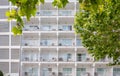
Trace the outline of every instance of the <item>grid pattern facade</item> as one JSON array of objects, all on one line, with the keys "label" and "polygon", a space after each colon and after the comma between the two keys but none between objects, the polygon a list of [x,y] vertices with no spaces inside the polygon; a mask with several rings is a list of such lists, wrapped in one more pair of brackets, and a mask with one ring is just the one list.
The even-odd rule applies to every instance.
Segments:
[{"label": "grid pattern facade", "polygon": [[78,1],[74,0],[70,0],[69,4],[63,9],[59,9],[52,6],[51,1],[53,0],[45,0],[46,2],[43,6],[41,3],[41,5],[37,7],[37,11],[36,16],[31,18],[32,19],[28,22],[25,17],[23,18],[25,25],[22,36],[14,36],[11,32],[12,25],[13,26],[15,26],[15,21],[7,21],[7,17],[5,15],[6,10],[10,10],[15,7],[11,5],[12,4],[7,1],[9,0],[0,0],[0,70],[2,70],[3,71],[5,76],[120,76],[120,66],[116,66],[112,67],[106,65],[111,59],[106,58],[100,60],[96,62],[92,62],[95,60],[94,59],[90,54],[88,54],[86,49],[82,46],[81,40],[79,39],[79,35],[75,34],[75,32],[73,28],[74,21],[74,17],[75,13],[79,10],[79,5]]}]

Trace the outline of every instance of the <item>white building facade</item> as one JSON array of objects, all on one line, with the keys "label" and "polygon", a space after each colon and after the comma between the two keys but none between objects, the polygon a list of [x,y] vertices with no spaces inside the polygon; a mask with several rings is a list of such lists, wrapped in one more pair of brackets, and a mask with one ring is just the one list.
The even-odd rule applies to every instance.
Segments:
[{"label": "white building facade", "polygon": [[105,65],[111,60],[106,58],[97,62],[92,62],[95,60],[94,59],[87,51],[82,45],[80,38],[75,32],[73,28],[74,21],[74,17],[75,13],[79,10],[79,5],[78,1],[74,0],[68,0],[70,1],[65,8],[61,9],[56,8],[52,6],[52,0],[44,0],[46,1],[44,5],[41,4],[38,8],[37,12],[35,17],[32,17],[30,22],[26,21],[25,17],[24,19],[25,25],[22,36],[14,36],[11,31],[12,26],[15,26],[15,21],[9,21],[9,23],[6,16],[5,15],[5,11],[13,9],[11,8],[15,8],[12,4],[7,1],[9,0],[0,0],[0,70],[2,70],[3,71],[5,76],[120,76],[120,66],[114,66],[114,67]]}]

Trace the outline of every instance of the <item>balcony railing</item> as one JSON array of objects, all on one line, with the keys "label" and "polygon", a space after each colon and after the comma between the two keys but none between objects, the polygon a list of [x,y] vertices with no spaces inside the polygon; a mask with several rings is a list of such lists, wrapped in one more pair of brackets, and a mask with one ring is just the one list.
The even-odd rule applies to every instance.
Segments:
[{"label": "balcony railing", "polygon": [[46,54],[46,57],[40,57],[40,61],[47,62],[56,62],[57,60],[57,56],[55,57],[49,58]]},{"label": "balcony railing", "polygon": [[39,40],[23,40],[22,43],[23,46],[39,46]]},{"label": "balcony railing", "polygon": [[23,76],[38,76],[38,68],[33,68],[29,67],[25,70],[24,68],[23,70],[24,72],[23,71]]},{"label": "balcony railing", "polygon": [[[30,41],[29,39],[24,39],[24,40],[22,40],[22,46],[75,46],[74,39],[58,39],[58,43],[57,43],[57,39],[42,39],[40,41],[37,39],[36,40],[33,40],[31,39]],[[79,43],[78,41],[77,43]],[[80,47],[81,45],[79,45]],[[81,43],[80,44],[81,44]],[[78,45],[77,45],[78,46]]]},{"label": "balcony railing", "polygon": [[43,16],[56,16],[57,15],[57,11],[55,10],[40,10],[40,15]]},{"label": "balcony railing", "polygon": [[[41,14],[39,15],[43,16],[57,16],[57,10],[41,10],[39,14],[39,12],[37,12],[37,15]],[[58,13],[59,16],[74,16],[75,13],[74,10],[59,10]]]},{"label": "balcony railing", "polygon": [[56,31],[57,30],[57,26],[55,25],[42,25],[41,27],[41,31]]},{"label": "balcony railing", "polygon": [[52,71],[56,69],[53,68],[43,68],[41,71],[41,76],[57,76],[57,73],[54,71]]},{"label": "balcony railing", "polygon": [[39,53],[30,53],[28,52],[27,54],[23,54],[23,59],[22,57],[23,61],[39,61],[38,54]]},{"label": "balcony railing", "polygon": [[74,10],[59,10],[58,13],[59,16],[74,16]]},{"label": "balcony railing", "polygon": [[58,30],[61,31],[72,31],[72,25],[59,25]]},{"label": "balcony railing", "polygon": [[77,68],[77,76],[92,76],[91,73],[93,71],[90,70],[89,72],[87,68]]},{"label": "balcony railing", "polygon": [[58,47],[59,46],[73,46],[74,44],[72,39],[59,39]]},{"label": "balcony railing", "polygon": [[55,46],[56,44],[54,40],[48,39],[43,39],[42,41],[41,39],[40,45],[43,46]]},{"label": "balcony railing", "polygon": [[25,25],[24,29],[22,30],[27,31],[39,31],[40,27],[39,29],[39,25]]},{"label": "balcony railing", "polygon": [[39,28],[39,25],[24,25],[26,26],[22,29],[25,31],[58,31],[56,30],[61,31],[73,31],[72,25],[58,25],[58,27],[57,29],[57,25],[51,25],[47,24],[49,25],[41,25]]},{"label": "balcony railing", "polygon": [[60,57],[57,59],[61,62],[72,62],[75,61],[71,58],[66,59],[62,57]]}]

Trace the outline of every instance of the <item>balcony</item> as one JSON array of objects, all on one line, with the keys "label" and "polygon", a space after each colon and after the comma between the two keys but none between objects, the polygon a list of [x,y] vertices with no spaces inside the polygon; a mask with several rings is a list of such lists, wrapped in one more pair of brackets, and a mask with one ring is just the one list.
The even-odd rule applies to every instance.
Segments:
[{"label": "balcony", "polygon": [[108,70],[110,69],[104,68],[96,68],[95,76],[110,76],[110,72]]},{"label": "balcony", "polygon": [[41,50],[41,52],[40,61],[45,62],[56,62],[57,60],[57,53],[56,49],[45,49]]},{"label": "balcony", "polygon": [[57,29],[57,25],[41,25],[41,31],[56,31]]},{"label": "balcony", "polygon": [[59,16],[74,16],[74,10],[59,10],[58,13]]},{"label": "balcony", "polygon": [[119,76],[120,74],[120,68],[113,68],[113,76]]},{"label": "balcony", "polygon": [[39,40],[23,40],[22,42],[22,46],[39,46]]},{"label": "balcony", "polygon": [[68,49],[64,50],[61,49],[59,52],[59,54],[58,58],[59,56],[58,61],[61,62],[74,62],[75,61],[74,57],[75,59],[74,51],[72,49]]},{"label": "balcony", "polygon": [[84,54],[78,53],[77,56],[77,61],[84,62],[86,61],[86,54]]},{"label": "balcony", "polygon": [[92,67],[92,64],[78,64],[77,67],[76,72],[76,76],[94,76],[93,71],[94,71]]},{"label": "balcony", "polygon": [[58,42],[58,46],[73,46],[74,44],[74,40],[70,39],[59,39]]},{"label": "balcony", "polygon": [[74,65],[71,64],[69,65],[60,64],[59,68],[58,69],[58,76],[75,76],[74,69],[75,71]]},{"label": "balcony", "polygon": [[90,73],[88,68],[77,68],[77,76],[92,76],[91,73]]},{"label": "balcony", "polygon": [[33,65],[28,64],[24,64],[22,68],[22,76],[38,76],[38,65],[36,64],[31,64]]},{"label": "balcony", "polygon": [[34,49],[30,50],[32,49],[29,49],[25,50],[21,53],[23,53],[22,60],[25,61],[35,62],[39,61],[39,51],[38,53],[37,49]]},{"label": "balcony", "polygon": [[47,65],[49,64],[42,64],[41,69],[41,75],[39,76],[58,76],[57,73],[57,65],[53,64]]},{"label": "balcony", "polygon": [[40,15],[43,16],[57,16],[57,10],[40,10]]},{"label": "balcony", "polygon": [[55,46],[56,44],[56,40],[54,39],[41,39],[40,45],[43,46]]},{"label": "balcony", "polygon": [[87,51],[87,49],[83,48],[77,48],[76,57],[76,61],[79,62],[93,62],[94,60],[94,59]]},{"label": "balcony", "polygon": [[22,30],[27,31],[39,31],[40,27],[39,29],[39,25],[25,25],[24,29]]},{"label": "balcony", "polygon": [[77,76],[85,76],[86,74],[86,68],[77,68]]},{"label": "balcony", "polygon": [[72,25],[59,25],[58,28],[59,31],[72,31]]}]

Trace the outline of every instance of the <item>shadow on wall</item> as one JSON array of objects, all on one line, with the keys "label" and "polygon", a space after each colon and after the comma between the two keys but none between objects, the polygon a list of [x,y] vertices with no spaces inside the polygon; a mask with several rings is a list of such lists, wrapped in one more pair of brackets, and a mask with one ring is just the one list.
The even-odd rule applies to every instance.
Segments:
[{"label": "shadow on wall", "polygon": [[0,69],[0,76],[3,76],[3,73]]}]

